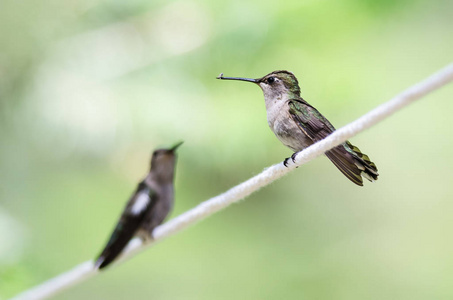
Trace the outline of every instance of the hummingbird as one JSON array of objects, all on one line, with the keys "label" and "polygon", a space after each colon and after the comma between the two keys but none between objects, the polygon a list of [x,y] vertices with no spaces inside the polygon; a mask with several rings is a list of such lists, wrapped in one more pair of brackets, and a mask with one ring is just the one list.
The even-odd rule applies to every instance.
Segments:
[{"label": "hummingbird", "polygon": [[[264,95],[268,124],[270,128],[282,143],[294,151],[292,156],[284,160],[283,164],[287,167],[290,158],[294,161],[296,154],[314,143],[323,139],[335,131],[334,126],[315,108],[306,101],[300,95],[300,89],[298,81],[294,74],[285,70],[278,70],[270,73],[260,78],[256,79],[236,77],[224,77],[222,72],[216,79],[235,80],[250,82],[257,84],[262,90]],[[377,180],[379,175],[375,164],[370,161],[369,157],[361,152],[358,148],[347,141],[324,153],[340,171],[350,180],[359,186],[363,186],[362,176],[370,181]]]},{"label": "hummingbird", "polygon": [[155,227],[161,224],[172,209],[174,200],[174,189],[173,185],[176,160],[176,149],[183,143],[181,142],[168,149],[157,149],[152,154],[150,171],[147,175],[139,184],[127,203],[117,224],[107,244],[95,263],[95,268],[102,269],[111,263],[122,251],[133,237],[137,236],[145,242],[149,241],[153,239],[152,233]]}]

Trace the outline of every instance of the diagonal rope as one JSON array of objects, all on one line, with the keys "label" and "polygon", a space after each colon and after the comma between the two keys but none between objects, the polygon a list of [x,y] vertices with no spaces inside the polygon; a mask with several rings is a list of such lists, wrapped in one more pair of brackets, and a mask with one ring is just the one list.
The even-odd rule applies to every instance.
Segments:
[{"label": "diagonal rope", "polygon": [[[248,196],[254,192],[287,174],[295,168],[310,161],[368,128],[376,124],[412,102],[445,85],[453,80],[453,64],[450,64],[422,81],[416,84],[349,124],[337,130],[324,139],[316,143],[297,154],[295,163],[290,163],[287,169],[281,162],[266,169],[261,173],[234,187],[225,192],[202,203],[190,210],[176,217],[155,229],[153,233],[154,239],[151,243],[143,245],[138,238],[131,241],[121,257],[120,261],[124,260],[168,237],[236,202]],[[10,300],[27,300],[44,299],[57,294],[100,273],[93,268],[93,261],[87,261],[49,280],[18,295]]]}]

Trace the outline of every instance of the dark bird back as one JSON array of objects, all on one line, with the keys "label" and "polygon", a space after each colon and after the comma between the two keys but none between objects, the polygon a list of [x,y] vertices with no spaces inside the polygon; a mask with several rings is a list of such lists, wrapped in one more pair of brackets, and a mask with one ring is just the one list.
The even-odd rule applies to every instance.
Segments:
[{"label": "dark bird back", "polygon": [[140,182],[136,190],[129,200],[105,248],[95,262],[95,268],[103,269],[118,257],[129,242],[135,235],[145,240],[152,239],[152,233],[155,227],[161,224],[172,209],[174,196],[173,185],[176,157],[175,150],[183,143],[181,142],[169,149],[159,149],[153,152],[150,171],[144,180]]},{"label": "dark bird back", "polygon": [[[95,264],[97,268],[102,269],[108,265],[121,253],[128,243],[134,236],[140,228],[147,214],[148,214],[156,200],[156,195],[148,185],[143,181],[138,186],[136,191],[129,201],[120,218],[105,248],[100,255]],[[143,208],[139,211],[133,210],[134,205],[143,205]]]}]

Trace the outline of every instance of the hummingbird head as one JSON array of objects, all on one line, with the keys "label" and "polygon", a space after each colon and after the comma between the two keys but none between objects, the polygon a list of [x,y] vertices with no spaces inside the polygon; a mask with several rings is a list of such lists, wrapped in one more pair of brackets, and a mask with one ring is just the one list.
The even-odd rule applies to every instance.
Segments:
[{"label": "hummingbird head", "polygon": [[184,142],[179,142],[169,149],[165,148],[155,150],[152,155],[151,162],[151,176],[155,179],[159,181],[163,181],[170,180],[170,182],[173,178],[176,160],[176,149]]},{"label": "hummingbird head", "polygon": [[290,98],[296,97],[300,97],[300,89],[297,78],[291,72],[284,70],[278,70],[270,73],[261,78],[256,79],[235,77],[224,77],[222,73],[217,79],[232,80],[238,80],[243,81],[252,82],[259,85],[263,92],[266,99],[276,99],[281,98],[285,95]]}]

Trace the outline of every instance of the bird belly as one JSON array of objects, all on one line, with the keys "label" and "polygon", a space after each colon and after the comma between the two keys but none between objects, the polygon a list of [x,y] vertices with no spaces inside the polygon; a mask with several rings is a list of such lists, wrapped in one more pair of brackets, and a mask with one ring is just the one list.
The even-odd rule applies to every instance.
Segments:
[{"label": "bird belly", "polygon": [[171,210],[173,206],[173,191],[171,187],[169,190],[167,190],[160,195],[158,200],[153,208],[145,217],[142,228],[151,235],[154,228],[160,225],[165,219]]},{"label": "bird belly", "polygon": [[294,122],[289,116],[286,118],[278,118],[274,123],[272,128],[274,133],[279,140],[286,146],[296,152],[300,151],[313,144],[312,140],[308,138]]}]

